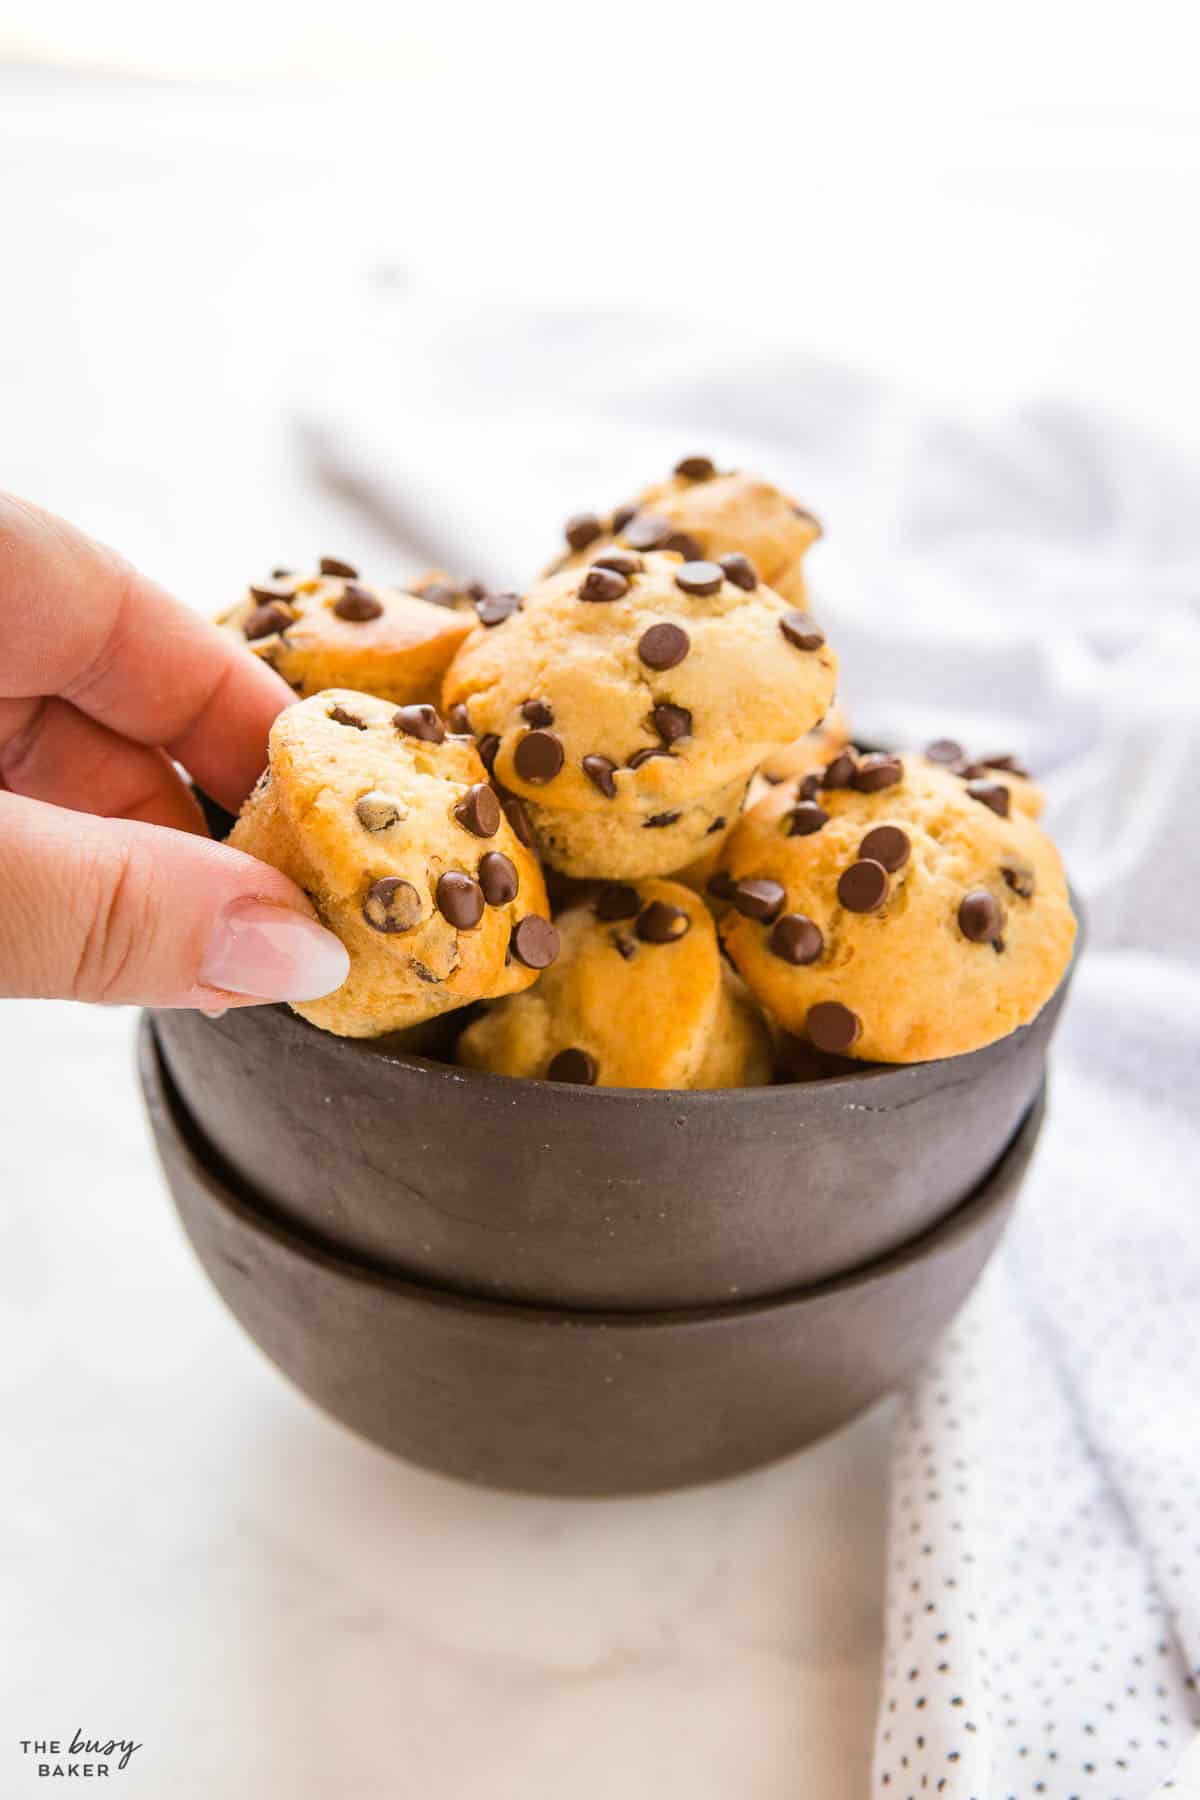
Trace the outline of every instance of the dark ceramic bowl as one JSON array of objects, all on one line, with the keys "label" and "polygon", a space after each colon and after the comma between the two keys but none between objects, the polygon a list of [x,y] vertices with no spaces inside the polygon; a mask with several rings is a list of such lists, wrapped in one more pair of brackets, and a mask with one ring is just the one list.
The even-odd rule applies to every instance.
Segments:
[{"label": "dark ceramic bowl", "polygon": [[312,1028],[283,1006],[231,1011],[217,1021],[188,1010],[155,1014],[155,1028],[172,1079],[204,1135],[262,1208],[328,1246],[439,1287],[537,1305],[645,1311],[772,1295],[855,1269],[914,1238],[969,1195],[1007,1145],[1043,1081],[1046,1053],[1066,993],[1066,979],[1035,1022],[983,1050],[953,1059],[905,1067],[859,1066],[828,1080],[737,1090],[677,1092],[593,1088],[485,1075],[415,1054],[410,1041],[341,1039]]},{"label": "dark ceramic bowl", "polygon": [[988,1259],[1009,1214],[1040,1127],[1041,1105],[1036,1103],[1003,1156],[971,1198],[922,1238],[853,1275],[768,1301],[643,1314],[549,1310],[470,1299],[403,1279],[322,1247],[267,1217],[217,1164],[172,1089],[146,1021],[141,1038],[141,1075],[159,1151],[186,1232],[212,1281],[251,1338],[303,1392],[336,1418],[392,1452],[443,1473],[491,1485],[558,1494],[630,1493],[717,1479],[790,1453],[844,1423],[912,1374],[952,1318]]}]

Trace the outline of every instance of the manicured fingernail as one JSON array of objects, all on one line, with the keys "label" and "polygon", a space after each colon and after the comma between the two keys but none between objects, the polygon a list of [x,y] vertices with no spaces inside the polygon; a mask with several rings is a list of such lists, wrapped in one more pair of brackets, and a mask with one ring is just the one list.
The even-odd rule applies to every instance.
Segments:
[{"label": "manicured fingernail", "polygon": [[246,898],[228,905],[216,920],[199,971],[200,982],[211,987],[272,1000],[308,1000],[324,995],[341,986],[349,971],[349,955],[338,937],[297,911]]}]

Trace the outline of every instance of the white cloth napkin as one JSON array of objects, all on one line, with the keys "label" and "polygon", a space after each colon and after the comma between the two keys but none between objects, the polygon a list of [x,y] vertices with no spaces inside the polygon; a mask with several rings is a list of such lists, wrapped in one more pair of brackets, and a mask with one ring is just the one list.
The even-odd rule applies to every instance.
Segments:
[{"label": "white cloth napkin", "polygon": [[976,753],[1010,748],[1032,764],[1050,789],[1050,818],[1089,910],[1089,948],[1057,1050],[1044,1142],[1007,1244],[937,1354],[903,1399],[896,1426],[885,1674],[874,1777],[879,1800],[943,1794],[949,1800],[1140,1800],[1155,1793],[1200,1794],[1200,1226],[1196,1205],[1200,1152],[1200,473],[1110,421],[1043,404],[991,421],[932,418],[900,396],[778,345],[721,343],[686,321],[617,315],[531,315],[406,297],[371,305],[346,352],[306,369],[300,427],[315,463],[421,557],[497,582],[525,579],[556,547],[556,523],[575,510],[612,504],[692,450],[765,471],[818,511],[829,534],[810,557],[816,608],[843,660],[843,694],[861,736],[903,744],[953,734]]}]

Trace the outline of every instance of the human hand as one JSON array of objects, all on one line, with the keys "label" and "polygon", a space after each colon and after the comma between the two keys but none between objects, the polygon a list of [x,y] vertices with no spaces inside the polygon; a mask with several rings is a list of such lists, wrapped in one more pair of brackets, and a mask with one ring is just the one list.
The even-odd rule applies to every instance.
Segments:
[{"label": "human hand", "polygon": [[350,964],[341,940],[320,926],[304,893],[284,875],[248,855],[210,841],[197,801],[171,761],[179,761],[220,804],[236,810],[266,762],[268,727],[293,694],[277,675],[110,551],[22,500],[0,496],[0,994],[206,1008],[318,997],[341,985]]}]

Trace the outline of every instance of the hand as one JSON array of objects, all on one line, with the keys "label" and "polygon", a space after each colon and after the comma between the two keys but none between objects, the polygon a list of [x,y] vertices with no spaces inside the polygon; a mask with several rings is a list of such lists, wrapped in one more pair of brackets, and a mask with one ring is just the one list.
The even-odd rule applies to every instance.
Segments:
[{"label": "hand", "polygon": [[313,998],[339,987],[349,968],[344,945],[319,925],[303,892],[279,871],[209,839],[197,801],[171,759],[185,766],[217,801],[235,811],[265,764],[269,726],[293,694],[274,672],[107,550],[22,500],[0,497],[0,994],[217,1009],[256,1001]]}]

